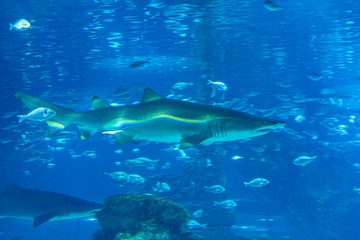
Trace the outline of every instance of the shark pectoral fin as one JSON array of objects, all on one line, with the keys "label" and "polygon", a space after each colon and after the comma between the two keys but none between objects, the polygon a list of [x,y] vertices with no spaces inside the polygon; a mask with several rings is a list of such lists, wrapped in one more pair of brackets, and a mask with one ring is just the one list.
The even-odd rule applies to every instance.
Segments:
[{"label": "shark pectoral fin", "polygon": [[47,123],[49,127],[47,132],[48,136],[48,137],[52,137],[54,136],[64,129],[66,126],[58,122],[47,120],[46,123]]},{"label": "shark pectoral fin", "polygon": [[57,216],[55,213],[48,213],[41,215],[34,218],[33,225],[33,227],[37,227],[48,221],[53,218]]},{"label": "shark pectoral fin", "polygon": [[61,130],[54,128],[48,128],[48,129],[47,133],[48,137],[52,137],[58,134]]},{"label": "shark pectoral fin", "polygon": [[204,141],[210,137],[205,134],[197,134],[181,139],[180,144],[179,150],[180,149],[184,149],[191,148],[200,143]]},{"label": "shark pectoral fin", "polygon": [[111,106],[105,102],[100,98],[96,96],[95,95],[92,99],[92,101],[91,110],[95,110],[107,108],[111,108]]},{"label": "shark pectoral fin", "polygon": [[84,140],[88,139],[91,136],[97,131],[89,128],[85,128],[80,126],[78,126],[81,139]]},{"label": "shark pectoral fin", "polygon": [[127,143],[133,139],[133,136],[125,134],[121,132],[118,132],[114,134],[117,142],[120,145],[122,145]]}]

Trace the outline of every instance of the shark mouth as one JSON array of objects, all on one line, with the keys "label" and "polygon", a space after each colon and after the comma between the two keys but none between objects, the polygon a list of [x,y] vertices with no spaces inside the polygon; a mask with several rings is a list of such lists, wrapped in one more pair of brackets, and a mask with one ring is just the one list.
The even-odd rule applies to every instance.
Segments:
[{"label": "shark mouth", "polygon": [[271,131],[271,129],[259,129],[258,132],[265,133],[267,133]]},{"label": "shark mouth", "polygon": [[284,127],[284,126],[286,123],[282,121],[278,121],[276,122],[272,125],[258,129],[257,131],[262,133],[264,134],[270,132],[271,130],[278,129]]}]

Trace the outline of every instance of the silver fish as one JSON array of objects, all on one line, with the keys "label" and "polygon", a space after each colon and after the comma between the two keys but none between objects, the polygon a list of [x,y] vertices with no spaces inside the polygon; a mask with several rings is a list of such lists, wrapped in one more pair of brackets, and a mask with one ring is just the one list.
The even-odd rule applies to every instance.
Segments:
[{"label": "silver fish", "polygon": [[219,206],[223,208],[228,209],[233,208],[237,206],[236,202],[232,200],[225,200],[221,202],[218,202],[214,201],[214,205],[212,206]]},{"label": "silver fish", "polygon": [[299,166],[305,166],[312,162],[316,160],[317,156],[309,157],[311,156],[301,156],[297,157],[297,158],[293,160],[293,164]]},{"label": "silver fish", "polygon": [[263,5],[264,5],[264,7],[270,11],[278,11],[283,9],[278,3],[273,0],[266,0]]},{"label": "silver fish", "polygon": [[201,224],[195,220],[190,220],[188,223],[188,228],[191,229],[206,229],[207,224]]},{"label": "silver fish", "polygon": [[33,110],[27,114],[25,115],[17,115],[18,119],[18,123],[20,123],[24,120],[39,121],[39,122],[48,120],[52,118],[56,115],[56,112],[53,110],[49,108],[40,107]]},{"label": "silver fish", "polygon": [[24,19],[20,19],[16,21],[12,24],[10,22],[9,31],[10,31],[14,29],[15,30],[20,31],[24,31],[31,27],[31,23],[28,20]]},{"label": "silver fish", "polygon": [[223,186],[219,185],[213,185],[209,187],[206,186],[204,187],[206,191],[213,193],[219,194],[225,192],[226,190]]},{"label": "silver fish", "polygon": [[256,178],[248,182],[244,182],[246,188],[248,186],[255,187],[259,188],[264,186],[270,183],[267,179],[261,178]]}]

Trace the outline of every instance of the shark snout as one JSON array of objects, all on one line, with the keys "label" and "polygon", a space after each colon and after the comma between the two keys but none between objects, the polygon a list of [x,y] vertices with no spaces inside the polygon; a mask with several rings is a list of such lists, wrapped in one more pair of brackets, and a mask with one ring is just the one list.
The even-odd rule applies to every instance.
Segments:
[{"label": "shark snout", "polygon": [[274,129],[283,128],[285,126],[286,122],[282,121],[276,121],[274,125],[273,124]]},{"label": "shark snout", "polygon": [[258,131],[263,132],[268,132],[273,129],[277,129],[282,128],[285,126],[286,122],[282,121],[274,120],[270,120],[272,121],[265,121],[263,122],[264,126],[260,127],[258,130]]}]

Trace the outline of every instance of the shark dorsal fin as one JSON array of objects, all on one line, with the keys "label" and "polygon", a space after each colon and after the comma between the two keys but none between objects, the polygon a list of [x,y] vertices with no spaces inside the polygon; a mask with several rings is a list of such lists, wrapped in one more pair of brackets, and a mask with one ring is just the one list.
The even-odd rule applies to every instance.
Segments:
[{"label": "shark dorsal fin", "polygon": [[150,102],[152,101],[164,99],[165,98],[161,96],[149,88],[145,88],[143,94],[142,98],[141,103]]},{"label": "shark dorsal fin", "polygon": [[19,186],[13,183],[8,183],[6,186],[5,191],[15,191],[23,189]]},{"label": "shark dorsal fin", "polygon": [[95,95],[92,99],[92,101],[91,110],[95,110],[107,108],[111,108],[111,106],[105,102],[100,98],[96,96]]}]

